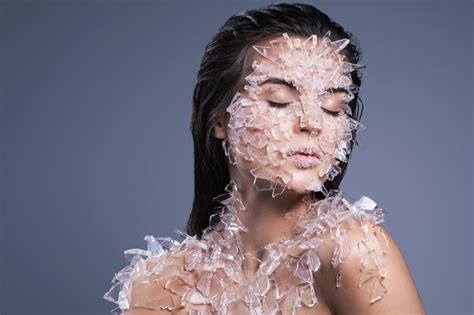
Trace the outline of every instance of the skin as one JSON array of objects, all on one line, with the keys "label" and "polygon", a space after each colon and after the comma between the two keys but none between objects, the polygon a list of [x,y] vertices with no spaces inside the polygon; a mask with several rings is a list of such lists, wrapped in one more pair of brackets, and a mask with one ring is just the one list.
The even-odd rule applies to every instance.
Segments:
[{"label": "skin", "polygon": [[[241,221],[249,230],[240,234],[240,244],[244,252],[249,252],[261,260],[266,253],[261,249],[267,244],[277,242],[293,230],[294,222],[284,216],[289,212],[303,212],[306,207],[304,200],[310,193],[308,186],[319,172],[322,165],[304,169],[298,168],[284,157],[281,157],[281,164],[277,166],[262,165],[258,159],[250,160],[237,155],[237,164],[229,164],[230,177],[237,185],[241,199],[247,210],[238,213]],[[321,260],[321,269],[314,274],[316,290],[318,294],[318,305],[310,310],[298,309],[297,314],[315,313],[322,314],[425,314],[425,312],[411,274],[398,245],[382,225],[369,225],[369,233],[382,232],[387,236],[388,248],[384,259],[387,275],[384,282],[387,292],[383,299],[373,304],[369,303],[372,285],[358,287],[360,272],[360,258],[355,254],[349,255],[342,271],[342,287],[335,287],[336,270],[330,265],[334,247],[327,231],[321,235],[325,245],[317,249]],[[319,146],[325,133],[334,132],[326,126],[317,128],[311,125],[301,123],[301,119],[287,119],[278,124],[278,128],[289,136],[288,144]],[[250,171],[260,167],[268,167],[274,176],[284,173],[291,173],[292,179],[283,193],[274,197],[270,191],[258,191],[254,185],[254,177]],[[301,97],[304,90],[298,90],[282,83],[270,83],[261,84],[262,91],[258,96],[259,101],[270,101],[279,103],[292,102]],[[165,278],[152,285],[132,291],[131,304],[137,303],[151,296],[179,301],[179,297],[164,288]],[[344,222],[350,247],[356,249],[360,241],[364,239],[364,233],[360,225]],[[332,111],[343,112],[340,94],[334,93],[329,97],[325,98],[321,106]],[[224,140],[229,138],[229,121],[222,121],[213,128],[214,137]],[[244,268],[248,279],[252,279],[259,266],[259,260],[246,257]],[[168,310],[154,310],[143,308],[132,308],[124,313],[128,315],[170,314]],[[189,310],[186,306],[173,310],[173,314],[187,314]],[[254,60],[265,63],[265,58],[255,54]],[[323,182],[327,179],[326,175],[319,178]],[[276,111],[272,110],[264,115],[270,115]],[[243,89],[243,96],[249,96]],[[341,138],[335,138],[336,144]],[[251,130],[254,134],[260,131]],[[338,163],[333,158],[332,163]],[[267,41],[259,44],[265,45]]]},{"label": "skin", "polygon": [[[358,287],[360,263],[359,258],[355,255],[350,255],[343,271],[343,286],[336,288],[334,284],[335,271],[330,265],[330,260],[334,249],[330,246],[322,247],[319,253],[322,261],[322,272],[315,273],[316,281],[320,286],[319,293],[324,292],[324,302],[332,314],[421,314],[425,313],[411,274],[401,252],[399,247],[391,236],[383,227],[378,226],[387,237],[389,250],[384,258],[387,270],[385,281],[387,292],[383,299],[373,304],[368,303],[371,292],[371,286]],[[241,244],[244,250],[252,252],[259,258],[262,253],[258,250],[269,243],[277,242],[291,231],[293,226],[285,216],[289,211],[299,212],[305,209],[303,200],[308,193],[305,188],[310,180],[319,171],[319,167],[301,170],[285,164],[281,167],[277,168],[276,172],[284,170],[293,174],[293,180],[287,185],[291,188],[275,198],[268,191],[257,191],[253,186],[254,177],[249,174],[249,169],[256,167],[258,163],[242,160],[236,165],[230,165],[230,177],[237,183],[243,203],[249,211],[240,212],[239,216],[243,224],[248,228],[248,232],[241,234]],[[262,85],[263,91],[259,94],[259,98],[275,102],[290,102],[298,97],[300,93],[284,84],[277,84],[272,83]],[[279,126],[291,135],[291,141],[301,144],[318,145],[319,137],[311,137],[315,130],[300,124],[300,120],[295,119]],[[348,238],[352,248],[357,248],[357,243],[365,237],[361,229],[356,225],[348,230]],[[335,94],[323,102],[322,107],[334,111],[343,111],[339,101],[340,94]],[[214,134],[217,138],[224,139],[228,138],[228,130],[224,121],[214,129]],[[245,264],[250,277],[258,268],[258,260],[248,259]],[[258,55],[253,58],[260,62],[266,60]],[[320,128],[317,132],[321,135],[329,131]],[[326,243],[330,244],[329,236],[325,235],[328,239]]]}]

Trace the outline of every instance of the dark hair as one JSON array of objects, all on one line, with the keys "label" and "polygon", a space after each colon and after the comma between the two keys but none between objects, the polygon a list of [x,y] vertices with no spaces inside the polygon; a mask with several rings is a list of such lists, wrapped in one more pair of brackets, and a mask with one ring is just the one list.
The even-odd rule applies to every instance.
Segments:
[{"label": "dark hair", "polygon": [[[272,4],[264,8],[245,11],[229,18],[213,37],[206,47],[199,70],[193,96],[193,109],[191,127],[194,145],[194,167],[195,177],[193,206],[188,220],[187,229],[188,234],[202,237],[202,231],[210,225],[209,218],[220,209],[220,204],[212,199],[225,192],[224,188],[230,181],[227,159],[222,148],[222,140],[215,138],[213,134],[214,126],[220,121],[224,121],[227,115],[226,110],[234,95],[239,90],[253,50],[252,45],[286,33],[291,36],[308,37],[313,34],[321,37],[330,31],[329,37],[332,41],[349,37],[350,43],[340,52],[352,63],[358,63],[361,54],[355,38],[341,26],[330,19],[327,15],[310,5],[304,4],[282,4]],[[347,167],[347,163],[340,162],[341,172],[331,181],[327,181],[323,184],[327,190],[338,189]],[[353,119],[359,121],[362,114],[363,105],[356,91],[350,105]],[[361,73],[356,70],[351,73],[353,82],[358,88],[361,83]],[[351,151],[355,142],[356,131],[354,129],[350,146]],[[324,195],[320,192],[314,193],[316,198],[323,199]]]}]

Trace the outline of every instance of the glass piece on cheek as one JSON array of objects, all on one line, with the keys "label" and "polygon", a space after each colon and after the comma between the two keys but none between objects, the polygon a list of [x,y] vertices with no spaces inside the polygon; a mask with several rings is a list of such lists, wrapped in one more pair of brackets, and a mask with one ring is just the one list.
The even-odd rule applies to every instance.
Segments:
[{"label": "glass piece on cheek", "polygon": [[272,166],[280,166],[286,162],[283,155],[281,151],[276,148],[272,145],[268,145],[266,148],[267,150],[267,154],[268,158],[271,163]]},{"label": "glass piece on cheek", "polygon": [[327,179],[328,181],[332,181],[342,170],[339,166],[332,164],[330,169],[328,173]]},{"label": "glass piece on cheek", "polygon": [[321,167],[318,175],[321,177],[324,177],[328,172],[331,167],[333,162],[333,158],[330,154],[326,154],[323,158],[321,165]]},{"label": "glass piece on cheek", "polygon": [[267,139],[262,133],[258,132],[245,132],[243,136],[247,139],[248,143],[248,145],[251,145],[259,149],[263,149],[269,145],[268,137]]},{"label": "glass piece on cheek", "polygon": [[[251,152],[249,152],[249,150],[250,146],[242,145],[237,144],[232,150],[235,151],[235,155],[236,155],[246,160],[250,161],[254,160],[254,159]],[[234,164],[237,164],[237,159],[235,158],[236,163]]]},{"label": "glass piece on cheek", "polygon": [[234,151],[230,146],[228,141],[229,140],[225,139],[222,141],[222,145],[224,152],[224,154],[228,157],[229,163],[233,165],[237,164],[237,162]]},{"label": "glass piece on cheek", "polygon": [[348,156],[351,150],[349,141],[341,141],[338,145],[335,150],[334,157],[338,160],[342,162],[347,162],[348,160],[347,156]]}]

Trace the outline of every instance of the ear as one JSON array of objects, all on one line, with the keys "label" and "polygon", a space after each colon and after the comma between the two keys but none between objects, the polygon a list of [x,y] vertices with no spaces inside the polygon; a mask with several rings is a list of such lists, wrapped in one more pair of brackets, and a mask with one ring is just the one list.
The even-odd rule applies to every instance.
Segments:
[{"label": "ear", "polygon": [[227,137],[227,133],[226,128],[222,122],[220,121],[214,126],[213,131],[213,136],[219,139],[226,139]]}]

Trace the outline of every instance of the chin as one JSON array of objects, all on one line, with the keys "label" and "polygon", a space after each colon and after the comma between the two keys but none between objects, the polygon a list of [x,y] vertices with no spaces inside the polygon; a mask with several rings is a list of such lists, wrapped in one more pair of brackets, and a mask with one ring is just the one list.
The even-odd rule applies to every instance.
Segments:
[{"label": "chin", "polygon": [[287,184],[287,188],[297,193],[302,194],[306,194],[312,191],[319,191],[322,186],[324,182],[324,179],[317,176],[313,174],[293,174],[293,180]]}]

